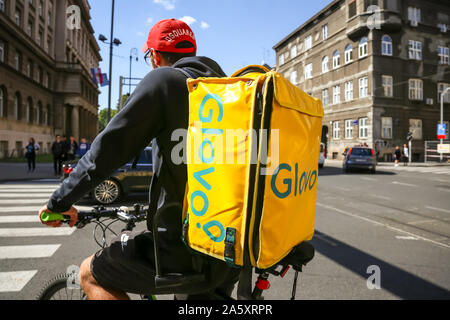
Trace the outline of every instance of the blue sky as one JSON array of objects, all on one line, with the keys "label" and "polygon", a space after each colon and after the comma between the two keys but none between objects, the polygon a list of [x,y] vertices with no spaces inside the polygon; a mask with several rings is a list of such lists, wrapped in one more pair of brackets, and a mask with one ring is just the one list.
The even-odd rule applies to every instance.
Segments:
[{"label": "blue sky", "polygon": [[[119,97],[119,75],[129,77],[129,61],[130,49],[138,48],[139,62],[133,61],[132,71],[132,77],[142,78],[152,69],[145,64],[141,50],[150,29],[159,20],[170,18],[182,18],[189,23],[196,36],[198,49],[197,54],[209,57],[217,61],[228,76],[245,65],[254,64],[260,64],[263,60],[271,66],[275,65],[275,53],[272,47],[291,32],[332,1],[330,0],[186,0],[116,0],[114,32],[114,37],[120,39],[122,43],[119,47],[114,47],[112,90],[112,106],[115,107]],[[95,31],[96,39],[100,33],[110,38],[111,0],[90,0],[92,24]],[[109,73],[109,46],[98,41],[100,46],[103,60],[100,64],[103,73]],[[108,86],[100,88],[101,92],[99,99],[100,109],[106,108],[108,103]],[[128,92],[128,86],[124,92]]]}]

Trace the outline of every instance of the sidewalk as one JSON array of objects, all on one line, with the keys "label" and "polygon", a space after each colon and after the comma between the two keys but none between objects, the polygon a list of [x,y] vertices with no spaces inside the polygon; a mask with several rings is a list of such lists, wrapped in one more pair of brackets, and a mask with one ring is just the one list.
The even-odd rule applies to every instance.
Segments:
[{"label": "sidewalk", "polygon": [[[445,166],[450,167],[450,163],[444,163],[426,162],[428,163],[422,162],[411,162],[413,163],[407,165],[410,167],[436,167]],[[342,166],[343,160],[342,160],[325,159],[325,164],[340,165]],[[382,167],[394,167],[394,162],[379,162],[378,161],[377,166]],[[403,166],[403,162],[400,162],[400,166]]]},{"label": "sidewalk", "polygon": [[29,180],[40,179],[57,179],[60,177],[55,177],[53,169],[53,163],[37,163],[35,172],[28,173],[27,163],[10,163],[0,162],[0,182],[11,181]]}]

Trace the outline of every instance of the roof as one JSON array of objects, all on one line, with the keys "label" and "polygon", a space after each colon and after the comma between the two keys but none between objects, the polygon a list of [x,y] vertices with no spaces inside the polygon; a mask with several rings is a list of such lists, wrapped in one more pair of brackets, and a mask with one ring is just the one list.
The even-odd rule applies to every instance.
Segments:
[{"label": "roof", "polygon": [[340,3],[346,0],[333,0],[333,1],[313,16],[300,26],[297,28],[287,36],[284,38],[273,47],[274,50],[281,46],[286,42],[292,37],[303,29],[310,24],[316,20],[319,16],[323,15],[326,11]]}]

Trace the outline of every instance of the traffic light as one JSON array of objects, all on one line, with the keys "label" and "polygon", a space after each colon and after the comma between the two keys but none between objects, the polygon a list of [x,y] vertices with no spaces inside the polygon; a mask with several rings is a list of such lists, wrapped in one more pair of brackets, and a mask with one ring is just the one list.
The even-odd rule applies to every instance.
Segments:
[{"label": "traffic light", "polygon": [[407,141],[411,141],[412,139],[413,134],[410,130],[407,135]]}]

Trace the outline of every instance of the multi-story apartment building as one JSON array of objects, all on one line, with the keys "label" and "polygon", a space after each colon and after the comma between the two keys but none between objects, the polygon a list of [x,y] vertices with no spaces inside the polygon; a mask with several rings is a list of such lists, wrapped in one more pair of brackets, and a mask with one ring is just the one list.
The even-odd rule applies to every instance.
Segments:
[{"label": "multi-story apartment building", "polygon": [[[97,67],[101,58],[90,20],[90,6],[86,0],[0,0],[0,157],[20,155],[31,136],[41,145],[41,151],[48,152],[56,134],[73,136],[77,139],[83,138],[93,139],[97,133],[98,98],[99,90],[90,75],[90,68]],[[66,23],[71,17],[75,23]]]},{"label": "multi-story apartment building", "polygon": [[[436,139],[437,124],[440,118],[440,93],[450,85],[449,49],[450,45],[450,2],[434,0],[335,0],[274,46],[277,57],[277,70],[309,94],[322,100],[325,112],[322,141],[327,144],[327,153],[330,158],[341,158],[345,147],[363,143],[376,148],[379,160],[390,161],[395,145],[406,144],[408,131],[413,132],[412,149],[412,161],[424,161],[424,141]],[[450,94],[444,98],[444,119],[448,125],[450,118]]]}]

